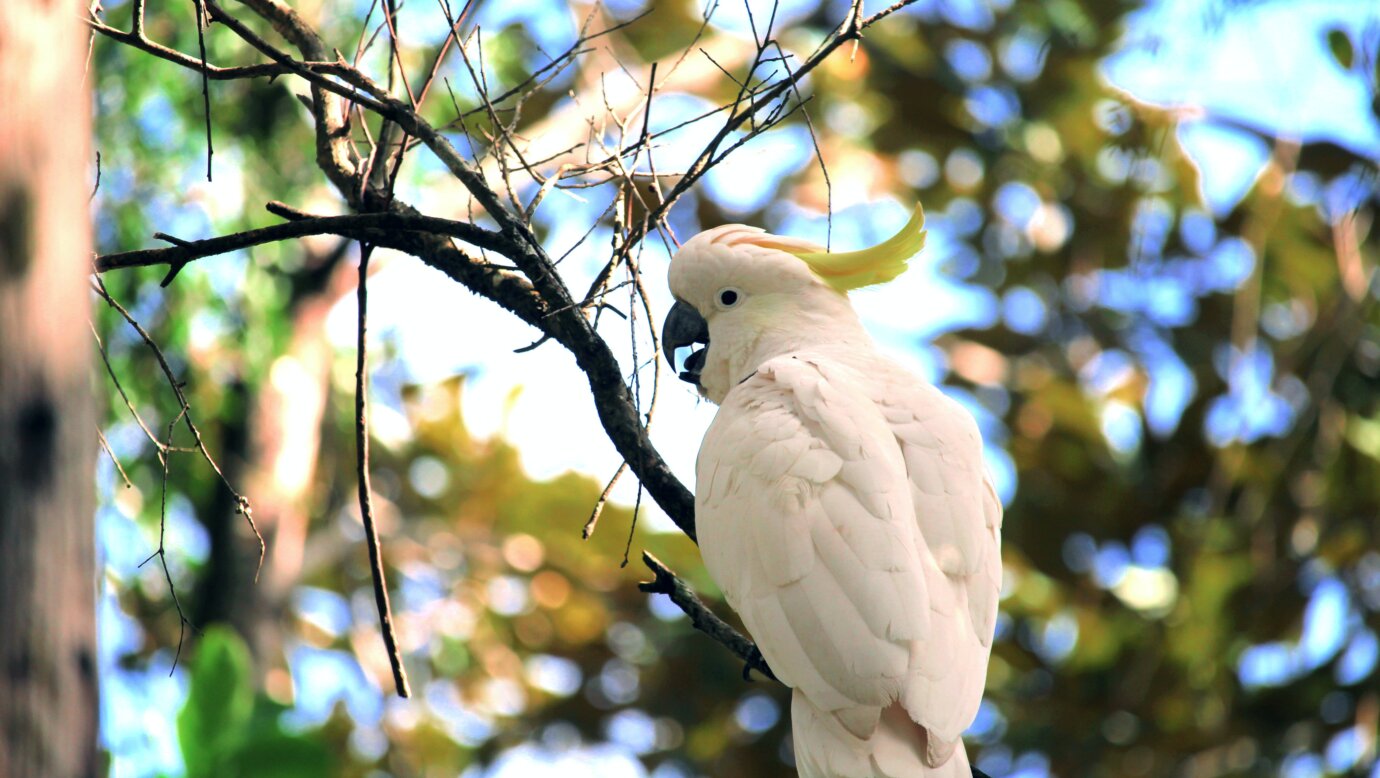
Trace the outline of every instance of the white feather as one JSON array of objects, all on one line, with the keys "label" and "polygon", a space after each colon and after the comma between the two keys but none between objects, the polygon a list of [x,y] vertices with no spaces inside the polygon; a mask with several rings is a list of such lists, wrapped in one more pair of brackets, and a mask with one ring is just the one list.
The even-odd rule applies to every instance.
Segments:
[{"label": "white feather", "polygon": [[[902,778],[969,775],[960,733],[974,718],[981,698],[999,599],[1001,506],[983,474],[981,440],[971,416],[957,403],[879,355],[846,297],[822,282],[805,263],[779,249],[797,244],[739,224],[709,230],[688,240],[672,261],[669,276],[674,296],[703,315],[711,339],[700,374],[701,389],[720,409],[703,442],[697,469],[696,519],[705,564],[780,679],[795,689],[792,711],[798,769],[805,778]],[[718,295],[729,286],[740,292],[741,302],[724,309]]]},{"label": "white feather", "polygon": [[701,449],[697,522],[707,568],[725,591],[778,677],[797,690],[793,708],[798,762],[802,776],[876,778],[959,774],[956,765],[967,766],[959,735],[974,716],[981,697],[1000,581],[998,535],[1000,506],[982,474],[980,441],[966,412],[936,390],[917,383],[877,356],[865,369],[846,360],[805,352],[771,359],[728,393]]}]

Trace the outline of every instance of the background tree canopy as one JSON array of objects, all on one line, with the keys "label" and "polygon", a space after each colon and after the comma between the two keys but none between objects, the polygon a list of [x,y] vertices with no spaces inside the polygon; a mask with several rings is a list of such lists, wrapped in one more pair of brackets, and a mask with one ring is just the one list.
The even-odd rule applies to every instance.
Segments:
[{"label": "background tree canopy", "polygon": [[[848,2],[696,3],[332,3],[292,4],[327,45],[391,91],[495,181],[523,148],[550,188],[520,173],[498,191],[532,204],[535,234],[572,290],[605,281],[594,315],[639,403],[650,403],[657,355],[646,331],[670,305],[663,274],[674,238],[737,221],[850,249],[890,234],[918,199],[929,213],[929,246],[898,282],[854,296],[880,343],[971,408],[981,423],[1006,512],[1002,611],[984,705],[968,737],[975,764],[993,775],[1380,775],[1374,766],[1380,719],[1380,315],[1374,306],[1380,129],[1380,7],[1365,3],[1251,0],[1180,2],[921,0],[893,12],[835,50],[769,111],[724,137],[732,153],[698,180],[612,275],[600,274],[657,197],[652,173],[668,192],[750,91],[788,75],[850,18]],[[742,679],[741,661],[697,631],[666,597],[639,592],[644,548],[678,571],[729,619],[689,540],[626,476],[588,541],[580,534],[622,458],[604,433],[578,364],[555,342],[516,355],[543,333],[401,251],[379,247],[370,270],[374,505],[413,699],[396,698],[377,622],[355,491],[353,387],[358,240],[380,235],[357,230],[261,244],[170,268],[109,269],[101,279],[162,350],[223,478],[199,455],[157,358],[119,312],[101,302],[94,325],[107,356],[97,525],[104,570],[100,616],[103,740],[116,775],[790,776],[785,689]],[[90,54],[100,172],[92,206],[102,256],[155,246],[154,231],[189,241],[285,223],[267,200],[320,215],[366,210],[322,170],[307,81],[293,74],[202,81],[196,60],[224,67],[269,63],[207,3],[211,23],[199,37],[197,2],[151,4],[141,29],[193,65],[130,45],[137,0],[110,0]],[[387,150],[416,139],[360,109],[342,132],[381,164],[364,176],[425,214],[496,229],[444,162],[420,146],[397,161]],[[651,439],[689,486],[700,433],[714,411],[663,374]],[[295,47],[289,27],[252,12],[277,0],[253,0],[226,10],[273,46]],[[627,161],[625,187],[607,170],[560,171],[611,156]],[[268,546],[256,581],[259,546],[239,510],[242,493]],[[651,132],[654,154],[618,156]],[[411,95],[436,64],[426,99]],[[451,17],[465,46],[448,45]]]}]

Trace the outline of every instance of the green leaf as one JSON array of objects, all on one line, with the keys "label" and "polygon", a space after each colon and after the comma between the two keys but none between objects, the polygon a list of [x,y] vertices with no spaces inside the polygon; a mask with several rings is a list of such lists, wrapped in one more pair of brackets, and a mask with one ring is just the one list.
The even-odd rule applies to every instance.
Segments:
[{"label": "green leaf", "polygon": [[1334,28],[1327,33],[1327,41],[1333,56],[1343,69],[1350,70],[1353,66],[1355,55],[1354,48],[1350,38],[1345,30]]},{"label": "green leaf", "polygon": [[304,737],[260,729],[250,740],[245,741],[235,760],[232,774],[260,778],[323,778],[332,774],[330,755],[322,743]]},{"label": "green leaf", "polygon": [[178,720],[179,738],[189,778],[224,774],[224,765],[231,760],[244,737],[253,710],[252,661],[244,641],[229,628],[217,626],[208,629],[200,641],[192,661],[189,694]]}]

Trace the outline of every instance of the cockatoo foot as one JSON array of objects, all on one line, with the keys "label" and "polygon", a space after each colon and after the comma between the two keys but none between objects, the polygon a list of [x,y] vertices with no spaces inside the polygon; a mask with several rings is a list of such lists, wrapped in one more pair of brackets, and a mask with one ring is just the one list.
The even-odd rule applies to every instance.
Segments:
[{"label": "cockatoo foot", "polygon": [[775,679],[776,678],[759,649],[754,644],[748,657],[745,662],[742,673],[743,681],[752,682],[751,671],[756,670],[763,675],[769,678]]}]

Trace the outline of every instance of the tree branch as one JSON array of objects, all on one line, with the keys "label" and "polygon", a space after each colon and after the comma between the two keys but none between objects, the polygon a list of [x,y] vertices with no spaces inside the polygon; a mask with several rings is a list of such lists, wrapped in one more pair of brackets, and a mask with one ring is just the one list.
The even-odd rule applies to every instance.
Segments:
[{"label": "tree branch", "polygon": [[[92,19],[86,19],[86,23],[92,30],[111,39],[195,71],[202,72],[202,64],[200,60],[149,39],[140,32],[126,32]],[[292,72],[278,63],[261,63],[252,65],[221,67],[207,64],[204,73],[211,80],[230,80],[263,77],[272,77]]]},{"label": "tree branch", "polygon": [[371,576],[380,623],[380,627],[398,695],[404,698],[410,697],[410,686],[397,644],[378,533],[372,506],[369,460],[370,456],[370,439],[368,422],[367,297],[367,277],[369,261],[373,248],[370,244],[361,244],[357,290],[357,358],[355,392],[355,409],[356,415],[355,434],[357,455],[356,462],[358,499],[370,562]]},{"label": "tree branch", "polygon": [[[170,265],[169,281],[184,264],[203,257],[285,239],[329,233],[412,254],[483,297],[491,299],[570,351],[586,376],[600,422],[616,449],[661,507],[688,536],[695,539],[694,497],[672,472],[651,443],[636,398],[624,378],[624,371],[591,317],[616,265],[627,260],[653,228],[660,229],[680,196],[730,153],[804,105],[799,82],[843,44],[860,39],[864,29],[915,0],[903,0],[869,17],[862,17],[860,0],[852,2],[843,21],[801,65],[783,77],[752,84],[755,71],[766,62],[767,47],[776,46],[769,21],[735,100],[686,123],[727,111],[725,122],[681,177],[638,224],[627,225],[605,270],[582,298],[575,299],[533,231],[528,211],[510,208],[476,163],[463,157],[447,137],[359,69],[329,51],[313,28],[280,0],[241,0],[300,52],[299,59],[269,43],[212,0],[203,0],[209,13],[273,62],[221,69],[148,40],[143,33],[142,2],[135,0],[135,27],[129,34],[92,22],[102,34],[218,79],[294,74],[311,83],[318,165],[357,215],[324,217],[305,214],[275,203],[269,207],[289,223],[169,247],[109,255],[96,260],[97,271],[152,265]],[[379,115],[428,148],[497,224],[497,232],[462,222],[423,216],[368,179],[365,162],[352,142],[345,100]],[[667,593],[697,626],[760,672],[771,675],[752,642],[710,612],[686,584],[648,553],[643,559],[657,577],[642,590]],[[613,152],[609,160],[573,166],[559,162],[551,180],[583,176],[600,169],[618,172],[590,185],[624,184],[633,171],[624,158],[651,149],[656,136],[644,127],[640,139]],[[520,102],[541,85],[539,70],[525,82],[490,101],[482,77],[473,77],[501,139],[522,160],[510,133],[518,112],[507,127],[498,121],[493,104],[516,94]],[[455,238],[510,259],[522,273],[511,272],[467,253],[451,241]],[[583,35],[569,50],[546,67],[558,69],[577,56],[588,39]],[[522,163],[540,184],[548,181],[531,165]],[[742,139],[734,135],[751,122]]]},{"label": "tree branch", "polygon": [[[99,278],[94,278],[92,289],[131,326],[152,351],[179,404],[180,411],[174,423],[170,425],[168,441],[165,445],[156,441],[165,474],[168,466],[167,453],[176,450],[172,445],[172,429],[177,420],[182,420],[194,439],[195,448],[214,471],[227,491],[233,496],[236,506],[236,512],[244,516],[259,545],[259,557],[255,579],[262,567],[266,549],[265,541],[253,518],[253,511],[248,498],[234,489],[205,445],[200,430],[193,421],[190,404],[183,390],[184,384],[177,379],[161,349],[141,324],[117,301],[111,296]],[[135,412],[135,416],[145,433],[150,432]],[[115,373],[111,370],[112,379]]]},{"label": "tree branch", "polygon": [[313,235],[330,234],[352,237],[365,231],[394,230],[422,231],[458,238],[474,245],[506,254],[511,248],[510,242],[502,236],[469,223],[419,215],[396,213],[372,213],[335,216],[308,216],[271,202],[268,208],[281,216],[295,215],[295,221],[197,241],[181,241],[167,248],[137,250],[101,256],[96,259],[95,268],[98,272],[147,266],[168,265],[178,269],[192,261],[254,246]]},{"label": "tree branch", "polygon": [[[316,160],[319,168],[352,205],[357,201],[348,192],[362,162],[350,141],[347,109],[336,91],[350,92],[328,79],[317,76],[312,89],[312,109],[316,133]],[[319,62],[330,59],[320,38],[296,12],[276,0],[241,0],[244,4],[267,21],[299,50],[305,60]],[[213,0],[204,0],[214,19],[233,27],[233,19]]]},{"label": "tree branch", "polygon": [[666,594],[689,617],[694,628],[706,634],[727,648],[745,663],[745,678],[748,670],[754,670],[771,679],[779,681],[765,661],[754,643],[718,617],[704,604],[690,587],[651,553],[643,551],[643,561],[655,576],[654,581],[639,583],[639,589],[644,592]]}]

